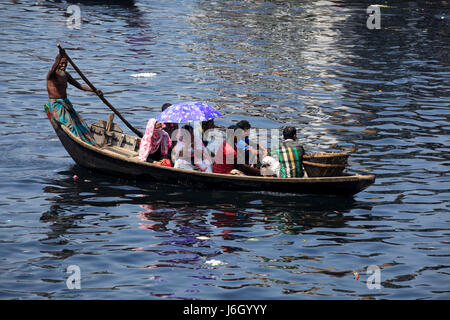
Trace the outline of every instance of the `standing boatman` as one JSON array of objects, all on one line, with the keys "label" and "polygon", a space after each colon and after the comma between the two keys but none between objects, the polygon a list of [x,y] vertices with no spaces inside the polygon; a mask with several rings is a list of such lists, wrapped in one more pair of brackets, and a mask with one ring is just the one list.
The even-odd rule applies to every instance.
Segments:
[{"label": "standing boatman", "polygon": [[[68,60],[66,57],[65,50],[60,48],[59,53],[56,58],[54,63],[47,75],[47,88],[49,99],[48,103],[44,106],[48,116],[64,125],[75,135],[85,142],[91,145],[95,145],[96,143],[92,134],[86,123],[75,110],[67,97],[67,82],[81,90],[93,92],[91,88],[76,81],[66,70]],[[102,90],[97,90],[97,94],[101,96],[103,95]]]}]

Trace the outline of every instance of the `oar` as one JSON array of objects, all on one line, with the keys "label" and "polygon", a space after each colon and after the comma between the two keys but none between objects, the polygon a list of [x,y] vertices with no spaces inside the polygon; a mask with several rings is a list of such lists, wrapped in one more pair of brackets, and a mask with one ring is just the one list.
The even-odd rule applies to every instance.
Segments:
[{"label": "oar", "polygon": [[103,95],[98,95],[97,90],[94,86],[84,75],[76,65],[71,59],[65,51],[60,44],[57,44],[58,48],[63,52],[68,61],[86,83],[97,95],[119,118],[123,121],[126,126],[130,129],[137,135],[140,137],[144,137],[143,136],[142,132],[141,132],[135,128],[116,110],[106,99]]}]

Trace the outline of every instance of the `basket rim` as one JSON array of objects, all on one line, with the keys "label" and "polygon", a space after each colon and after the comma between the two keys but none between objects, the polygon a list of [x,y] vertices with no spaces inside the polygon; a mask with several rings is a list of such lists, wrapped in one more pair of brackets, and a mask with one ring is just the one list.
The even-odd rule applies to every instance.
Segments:
[{"label": "basket rim", "polygon": [[302,163],[308,165],[312,166],[321,167],[326,168],[324,167],[331,168],[344,168],[347,166],[344,164],[329,164],[317,163],[306,161],[302,161]]},{"label": "basket rim", "polygon": [[322,153],[316,153],[306,154],[302,157],[310,158],[319,157],[329,157],[344,156],[348,156],[351,154],[347,152],[332,152],[328,153],[324,152]]}]

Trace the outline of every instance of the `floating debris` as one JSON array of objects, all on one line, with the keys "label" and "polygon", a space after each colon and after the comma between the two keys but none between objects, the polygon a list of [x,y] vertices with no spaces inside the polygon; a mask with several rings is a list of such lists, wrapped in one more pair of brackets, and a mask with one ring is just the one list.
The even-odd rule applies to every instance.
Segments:
[{"label": "floating debris", "polygon": [[394,6],[384,5],[376,4],[373,6],[377,6],[381,8],[397,8]]},{"label": "floating debris", "polygon": [[209,260],[204,263],[214,266],[224,265],[228,263],[219,260],[211,259],[213,260]]},{"label": "floating debris", "polygon": [[132,77],[136,77],[138,78],[142,77],[146,78],[153,77],[157,75],[157,73],[153,73],[152,72],[148,73],[143,73],[131,74]]}]

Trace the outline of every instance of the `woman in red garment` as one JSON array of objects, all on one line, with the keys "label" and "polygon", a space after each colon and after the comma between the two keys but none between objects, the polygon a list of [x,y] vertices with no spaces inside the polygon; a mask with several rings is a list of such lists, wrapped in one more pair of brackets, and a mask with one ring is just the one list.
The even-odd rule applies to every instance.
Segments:
[{"label": "woman in red garment", "polygon": [[213,167],[213,172],[216,173],[229,174],[236,169],[248,175],[260,175],[260,170],[249,166],[245,164],[245,160],[243,157],[242,161],[239,161],[241,157],[238,157],[237,145],[238,137],[236,136],[241,130],[234,125],[233,125],[228,128],[227,133],[227,137],[218,150],[215,157],[215,161]]}]

